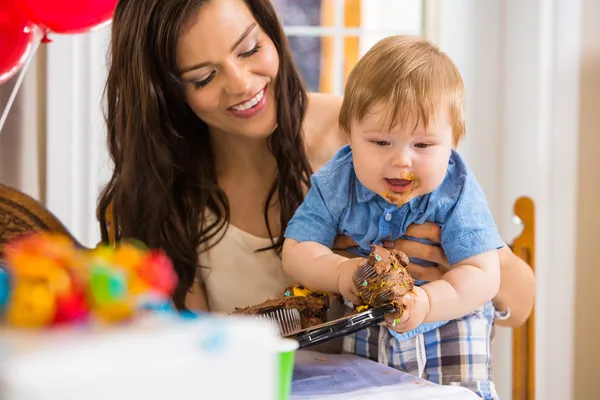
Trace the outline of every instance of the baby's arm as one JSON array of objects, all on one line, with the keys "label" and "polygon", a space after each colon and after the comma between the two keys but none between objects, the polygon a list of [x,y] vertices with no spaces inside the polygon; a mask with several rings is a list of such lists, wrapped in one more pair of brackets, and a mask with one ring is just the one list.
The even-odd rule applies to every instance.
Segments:
[{"label": "baby's arm", "polygon": [[354,258],[350,259],[336,254],[329,248],[319,243],[310,241],[301,242],[288,238],[284,243],[282,257],[284,270],[302,285],[313,290],[319,290],[331,293],[340,293],[348,300],[360,304],[357,291],[352,281],[352,276],[358,265],[365,260],[361,258]]},{"label": "baby's arm", "polygon": [[339,280],[340,268],[347,258],[334,253],[327,247],[317,242],[299,242],[293,239],[286,239],[283,246],[282,259],[285,272],[295,279],[301,284],[313,290],[320,290],[333,293],[337,293]]},{"label": "baby's arm", "polygon": [[304,286],[312,290],[320,290],[332,293],[341,293],[348,301],[358,302],[357,291],[352,281],[352,275],[361,260],[365,260],[360,258],[349,258],[336,254],[331,250],[338,233],[338,228],[346,198],[337,198],[332,181],[341,178],[333,174],[339,170],[324,167],[321,171],[311,177],[311,186],[303,202],[296,211],[293,217],[289,222],[284,234],[285,238],[282,253],[282,265],[287,274]]},{"label": "baby's arm", "polygon": [[[455,172],[446,183],[448,186],[445,191],[448,197],[442,204],[440,215],[448,214],[441,231],[441,244],[452,266],[439,280],[428,283],[422,287],[429,297],[429,313],[425,318],[426,322],[456,319],[472,312],[494,298],[499,289],[500,281],[499,250],[504,244],[500,236],[483,191],[473,175],[456,154]],[[457,189],[461,189],[457,197],[453,199]]]},{"label": "baby's arm", "polygon": [[429,322],[448,320],[459,318],[478,308],[494,297],[498,292],[500,281],[500,272],[498,250],[492,250],[466,259],[458,263],[438,280],[426,284],[422,287],[429,297],[429,312],[424,321]]}]

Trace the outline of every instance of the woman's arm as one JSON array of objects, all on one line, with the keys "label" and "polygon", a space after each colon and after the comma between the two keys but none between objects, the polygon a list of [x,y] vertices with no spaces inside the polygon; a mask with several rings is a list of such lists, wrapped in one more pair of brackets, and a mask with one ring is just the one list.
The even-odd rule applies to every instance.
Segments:
[{"label": "woman's arm", "polygon": [[518,327],[524,324],[530,316],[535,300],[535,276],[529,265],[524,261],[513,253],[509,247],[506,246],[499,250],[500,263],[501,267],[500,271],[501,275],[500,289],[494,300],[494,304],[498,310],[502,311],[510,309],[510,315],[508,319],[504,320],[497,320],[497,325],[501,326]]},{"label": "woman's arm", "polygon": [[[516,328],[524,324],[529,317],[533,308],[535,296],[535,276],[531,268],[521,259],[514,254],[506,244],[499,252],[500,270],[500,289],[493,301],[496,308],[501,312],[510,309],[510,315],[506,320],[496,320],[496,325]],[[410,273],[416,278],[429,281],[438,280],[450,267],[441,247],[431,246],[413,241],[400,239],[395,241],[386,242],[384,246],[395,248],[404,252],[411,257],[428,260],[438,264],[438,268],[424,267],[411,263],[408,268]],[[406,234],[410,236],[428,239],[435,243],[440,243],[440,229],[436,224],[426,223],[422,225],[411,225]]]}]

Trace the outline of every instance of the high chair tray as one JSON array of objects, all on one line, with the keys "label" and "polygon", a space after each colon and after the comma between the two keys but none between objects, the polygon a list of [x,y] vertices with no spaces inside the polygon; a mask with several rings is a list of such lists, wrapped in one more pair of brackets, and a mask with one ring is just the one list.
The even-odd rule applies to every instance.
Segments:
[{"label": "high chair tray", "polygon": [[327,342],[334,339],[347,335],[384,321],[385,315],[396,312],[396,307],[391,304],[388,304],[355,314],[350,315],[309,328],[298,331],[285,337],[295,339],[299,344],[299,348],[304,348]]}]

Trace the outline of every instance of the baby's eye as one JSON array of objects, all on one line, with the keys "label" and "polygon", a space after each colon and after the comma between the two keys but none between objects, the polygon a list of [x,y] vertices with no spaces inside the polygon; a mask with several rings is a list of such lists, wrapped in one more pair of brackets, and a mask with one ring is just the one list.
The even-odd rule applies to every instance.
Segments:
[{"label": "baby's eye", "polygon": [[390,142],[388,141],[374,141],[372,142],[378,146],[385,147],[385,146],[389,146],[390,144]]},{"label": "baby's eye", "polygon": [[416,146],[415,147],[422,149],[428,148],[431,145],[424,143],[418,143],[414,145]]}]

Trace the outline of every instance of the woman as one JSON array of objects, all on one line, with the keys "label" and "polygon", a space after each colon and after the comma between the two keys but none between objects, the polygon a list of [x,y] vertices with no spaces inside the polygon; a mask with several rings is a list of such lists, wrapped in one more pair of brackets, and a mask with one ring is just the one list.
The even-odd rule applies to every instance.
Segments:
[{"label": "woman", "polygon": [[[111,62],[106,88],[109,149],[115,164],[113,176],[100,198],[99,211],[103,240],[108,240],[109,230],[104,217],[111,206],[116,238],[135,237],[151,246],[164,248],[173,260],[180,281],[173,298],[177,307],[228,313],[235,307],[255,304],[280,294],[290,280],[282,271],[279,255],[283,239],[281,233],[303,198],[312,172],[321,167],[346,141],[337,121],[341,100],[332,96],[306,93],[289,51],[284,33],[269,0],[120,0],[113,17]],[[527,265],[506,249],[502,253],[502,286],[496,302],[500,309],[511,308],[511,318],[505,323],[518,326],[528,317],[532,306],[534,287],[533,275]],[[444,267],[444,258],[439,248],[398,242],[389,245],[404,249],[409,255],[434,261]],[[436,226],[415,227],[414,235],[435,239],[440,233]],[[432,274],[413,267],[415,275]],[[339,247],[349,246],[341,239]]]}]

